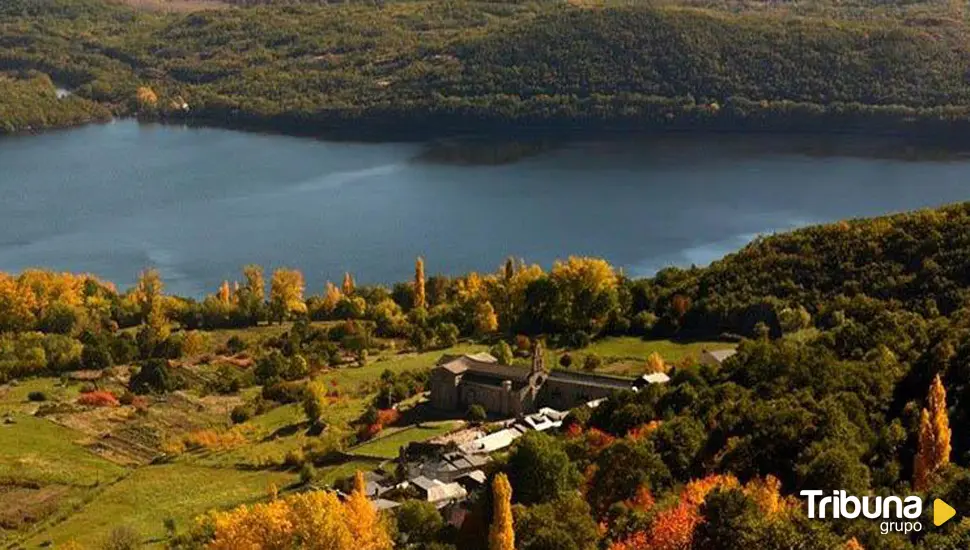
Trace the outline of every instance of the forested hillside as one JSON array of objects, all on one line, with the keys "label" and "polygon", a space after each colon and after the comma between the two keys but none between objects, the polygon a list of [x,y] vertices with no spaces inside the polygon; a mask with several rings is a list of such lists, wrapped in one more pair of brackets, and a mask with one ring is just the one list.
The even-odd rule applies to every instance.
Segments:
[{"label": "forested hillside", "polygon": [[555,2],[510,3],[469,1],[273,5],[176,14],[142,12],[93,0],[19,0],[3,5],[0,69],[20,78],[26,70],[39,70],[81,96],[109,106],[115,113],[267,127],[296,132],[351,132],[379,136],[471,132],[516,127],[622,128],[644,130],[677,127],[888,130],[961,128],[967,118],[970,89],[966,76],[970,50],[960,9],[919,3],[897,12],[874,6],[866,19],[862,7],[829,7],[800,14],[759,9],[735,10],[721,4],[700,8],[667,5],[577,6]]}]

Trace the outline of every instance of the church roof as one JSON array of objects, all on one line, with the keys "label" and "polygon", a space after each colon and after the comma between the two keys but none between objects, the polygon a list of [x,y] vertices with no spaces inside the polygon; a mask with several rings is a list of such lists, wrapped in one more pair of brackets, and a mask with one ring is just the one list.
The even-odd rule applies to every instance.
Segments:
[{"label": "church roof", "polygon": [[440,367],[456,375],[467,373],[486,378],[502,380],[511,380],[515,382],[523,382],[528,379],[530,372],[529,368],[504,365],[500,365],[494,357],[487,353],[469,354],[458,356],[445,356],[439,364]]}]

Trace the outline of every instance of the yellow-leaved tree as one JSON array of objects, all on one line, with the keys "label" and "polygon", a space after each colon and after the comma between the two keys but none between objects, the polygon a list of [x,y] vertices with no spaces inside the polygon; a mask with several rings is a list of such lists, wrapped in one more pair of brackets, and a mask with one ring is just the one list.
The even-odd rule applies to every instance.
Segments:
[{"label": "yellow-leaved tree", "polygon": [[914,461],[913,488],[919,491],[928,489],[935,475],[950,463],[952,433],[949,425],[946,401],[946,391],[939,375],[936,375],[930,386],[928,396],[928,408],[922,409],[919,429],[917,454]]},{"label": "yellow-leaved tree", "polygon": [[34,311],[37,305],[36,297],[31,289],[18,284],[14,278],[4,273],[0,273],[0,332],[30,330],[36,322]]},{"label": "yellow-leaved tree", "polygon": [[347,522],[357,550],[390,550],[393,544],[383,521],[375,507],[366,496],[364,478],[362,472],[356,471],[354,489],[345,502]]},{"label": "yellow-leaved tree", "polygon": [[344,503],[340,502],[335,493],[324,491],[316,491],[288,496],[284,498],[273,498],[270,502],[248,506],[244,505],[227,512],[212,512],[199,519],[199,533],[212,533],[206,548],[213,550],[392,550],[393,544],[386,523],[364,493],[363,475],[357,471],[354,490]]},{"label": "yellow-leaved tree", "polygon": [[426,307],[425,271],[423,258],[419,256],[416,260],[415,267],[415,275],[414,290],[415,294],[414,303],[415,308],[422,307],[420,308]]},{"label": "yellow-leaved tree", "polygon": [[307,310],[303,297],[305,286],[302,273],[295,269],[279,268],[273,272],[270,291],[270,311],[273,319],[281,324],[290,314],[304,314]]},{"label": "yellow-leaved tree", "polygon": [[489,550],[514,550],[515,546],[511,499],[512,490],[507,477],[504,473],[498,473],[494,478],[492,483],[493,499],[493,517],[489,532]]},{"label": "yellow-leaved tree", "polygon": [[661,355],[657,352],[653,352],[648,356],[646,368],[647,373],[663,373],[667,371],[666,363]]}]

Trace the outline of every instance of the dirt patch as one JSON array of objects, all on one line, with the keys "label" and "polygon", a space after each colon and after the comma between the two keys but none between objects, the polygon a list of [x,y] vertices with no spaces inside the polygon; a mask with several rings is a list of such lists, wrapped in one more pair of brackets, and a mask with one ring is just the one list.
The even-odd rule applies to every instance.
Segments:
[{"label": "dirt patch", "polygon": [[58,510],[60,502],[68,495],[70,488],[62,485],[50,485],[41,487],[21,485],[1,485],[0,490],[0,529],[13,530],[19,530],[45,519],[52,515]]}]

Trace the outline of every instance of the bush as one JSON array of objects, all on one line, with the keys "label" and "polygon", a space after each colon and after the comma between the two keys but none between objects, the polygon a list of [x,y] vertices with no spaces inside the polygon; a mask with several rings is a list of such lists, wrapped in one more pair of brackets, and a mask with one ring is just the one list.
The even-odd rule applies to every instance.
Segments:
[{"label": "bush", "polygon": [[587,371],[594,371],[599,368],[602,364],[602,359],[597,355],[592,353],[587,355],[584,359],[583,368]]},{"label": "bush", "polygon": [[246,342],[239,337],[234,334],[226,343],[226,348],[233,354],[237,354],[243,351],[247,348]]},{"label": "bush", "polygon": [[112,392],[104,391],[96,391],[83,394],[76,400],[78,404],[86,406],[101,407],[115,407],[120,405],[119,401]]},{"label": "bush", "polygon": [[254,411],[252,407],[247,405],[240,405],[233,408],[230,414],[230,418],[234,424],[238,424],[246,422],[254,415]]},{"label": "bush", "polygon": [[284,404],[300,402],[304,396],[305,388],[305,384],[301,382],[289,382],[277,381],[263,387],[262,394],[262,398]]},{"label": "bush", "polygon": [[312,464],[306,462],[301,469],[299,475],[301,484],[306,485],[312,482],[316,475],[316,471]]},{"label": "bush", "polygon": [[38,391],[31,391],[27,396],[29,401],[34,402],[42,402],[48,400],[48,396],[44,392]]},{"label": "bush", "polygon": [[569,368],[572,366],[573,360],[572,356],[566,352],[560,357],[559,361],[559,365],[565,368]]},{"label": "bush", "polygon": [[142,547],[141,538],[137,532],[131,526],[120,526],[113,529],[102,544],[101,547],[105,550],[135,550]]},{"label": "bush", "polygon": [[469,421],[476,422],[484,422],[487,418],[487,412],[483,406],[479,404],[474,404],[469,407],[467,413],[467,417]]},{"label": "bush", "polygon": [[167,361],[163,359],[153,359],[146,362],[142,368],[135,374],[131,378],[129,382],[129,389],[137,394],[143,394],[155,392],[169,392],[178,388],[179,384],[175,376],[172,374]]},{"label": "bush", "polygon": [[85,369],[98,370],[103,370],[113,365],[113,359],[110,352],[106,346],[98,344],[92,345],[85,345],[82,351],[81,360],[82,365]]}]

